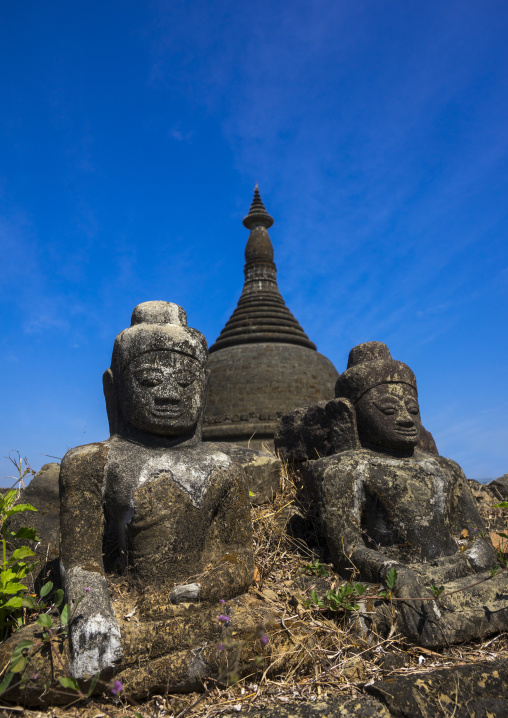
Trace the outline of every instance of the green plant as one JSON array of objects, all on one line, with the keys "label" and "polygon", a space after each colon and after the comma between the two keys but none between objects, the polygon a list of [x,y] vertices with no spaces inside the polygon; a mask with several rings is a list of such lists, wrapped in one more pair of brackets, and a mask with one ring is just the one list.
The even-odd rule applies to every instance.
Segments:
[{"label": "green plant", "polygon": [[37,623],[43,629],[41,641],[25,640],[20,642],[15,648],[10,658],[9,669],[0,684],[0,694],[8,689],[15,675],[19,675],[19,683],[22,684],[27,681],[27,671],[31,658],[45,645],[49,645],[53,658],[60,666],[65,675],[58,678],[61,687],[74,691],[79,698],[87,698],[93,693],[99,678],[99,674],[95,675],[86,694],[82,692],[77,682],[70,674],[63,662],[59,652],[54,648],[54,643],[62,638],[67,637],[69,625],[79,604],[85,596],[78,598],[71,615],[68,603],[63,605],[64,593],[62,589],[58,589],[52,593],[54,584],[50,581],[42,586],[37,600],[31,595],[24,596],[25,606],[38,612]]},{"label": "green plant", "polygon": [[337,591],[330,589],[326,592],[326,599],[328,607],[334,611],[344,610],[347,611],[359,610],[359,605],[353,602],[364,594],[367,588],[361,583],[350,584],[346,583],[339,587]]},{"label": "green plant", "polygon": [[[2,558],[0,577],[0,640],[4,640],[8,631],[12,626],[19,625],[20,609],[25,605],[23,595],[28,589],[22,582],[35,566],[37,562],[27,563],[24,559],[34,556],[34,552],[27,546],[21,546],[8,555],[7,537],[8,533],[11,538],[37,541],[37,535],[35,530],[24,526],[16,532],[7,530],[7,521],[12,515],[27,511],[37,511],[31,504],[21,503],[15,505],[15,501],[19,498],[19,492],[16,488],[12,488],[0,497],[1,544]],[[26,473],[15,482],[20,482]]]},{"label": "green plant", "polygon": [[437,598],[444,592],[445,588],[444,586],[439,586],[439,587],[433,584],[430,587],[430,589],[436,598]]},{"label": "green plant", "polygon": [[345,583],[336,590],[332,589],[328,589],[324,598],[320,598],[314,589],[310,593],[310,599],[305,602],[305,605],[310,608],[316,608],[320,610],[328,610],[334,612],[359,610],[359,605],[354,602],[365,593],[366,587],[361,583],[349,584],[351,583]]},{"label": "green plant", "polygon": [[318,560],[310,563],[305,564],[305,566],[300,571],[309,575],[315,575],[323,577],[328,577],[329,573],[328,569]]}]

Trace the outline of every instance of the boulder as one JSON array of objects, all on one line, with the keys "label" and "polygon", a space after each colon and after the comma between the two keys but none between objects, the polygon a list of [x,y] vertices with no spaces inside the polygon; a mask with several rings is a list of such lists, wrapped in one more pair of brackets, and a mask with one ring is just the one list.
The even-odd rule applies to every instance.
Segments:
[{"label": "boulder", "polygon": [[428,673],[399,676],[366,686],[366,691],[384,704],[393,718],[430,718],[436,716],[454,716],[454,718],[501,718],[508,715],[508,659],[492,662],[434,670]]},{"label": "boulder", "polygon": [[[37,508],[36,512],[29,511],[16,514],[9,520],[9,530],[16,531],[25,526],[35,528],[40,540],[35,549],[40,562],[58,558],[59,552],[60,513],[59,490],[59,475],[60,467],[58,463],[53,462],[44,465],[38,473],[22,491],[16,503],[27,503]],[[27,540],[19,539],[14,542],[18,545],[26,544]]]},{"label": "boulder", "polygon": [[238,446],[233,444],[225,445],[220,446],[227,446],[223,450],[235,463],[241,465],[245,472],[251,505],[259,505],[271,501],[279,488],[281,479],[282,463],[279,458],[265,451]]}]

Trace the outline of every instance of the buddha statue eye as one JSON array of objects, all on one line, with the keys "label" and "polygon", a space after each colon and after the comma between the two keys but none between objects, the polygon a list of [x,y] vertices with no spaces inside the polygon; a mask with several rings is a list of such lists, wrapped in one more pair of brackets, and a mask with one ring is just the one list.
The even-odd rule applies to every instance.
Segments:
[{"label": "buddha statue eye", "polygon": [[386,415],[392,415],[397,413],[397,409],[394,405],[390,404],[376,404],[377,408],[383,413]]},{"label": "buddha statue eye", "polygon": [[196,379],[196,375],[190,372],[186,372],[177,376],[176,379],[177,382],[180,387],[185,388],[191,385]]},{"label": "buddha statue eye", "polygon": [[157,386],[161,384],[163,380],[163,376],[160,371],[152,370],[146,370],[139,372],[135,375],[137,381],[141,386],[148,387],[153,387]]},{"label": "buddha statue eye", "polygon": [[407,407],[409,413],[414,415],[418,415],[419,413],[419,409],[418,405],[414,404],[412,404]]}]

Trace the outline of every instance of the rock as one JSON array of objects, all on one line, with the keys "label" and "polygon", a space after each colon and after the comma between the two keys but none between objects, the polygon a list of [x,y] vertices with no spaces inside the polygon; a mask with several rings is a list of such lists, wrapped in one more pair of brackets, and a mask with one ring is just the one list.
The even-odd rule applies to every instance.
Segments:
[{"label": "rock", "polygon": [[435,670],[427,673],[399,676],[366,686],[366,692],[384,704],[393,718],[432,718],[436,716],[454,716],[454,718],[503,718],[508,715],[508,659],[499,661]]},{"label": "rock", "polygon": [[224,450],[235,463],[239,464],[245,471],[251,504],[258,505],[271,501],[280,487],[282,467],[282,462],[275,456],[267,452],[229,444],[230,448]]},{"label": "rock", "polygon": [[[9,521],[9,530],[16,531],[25,526],[36,528],[40,541],[35,551],[39,561],[53,560],[59,557],[60,512],[59,491],[59,476],[60,464],[53,462],[44,465],[38,473],[21,492],[17,503],[28,503],[36,508],[37,512],[28,511],[16,514]],[[14,542],[17,546],[22,545],[27,545],[27,540],[19,539]]]},{"label": "rock", "polygon": [[250,710],[248,715],[254,718],[383,718],[390,718],[390,714],[381,702],[369,696],[352,697],[346,696],[338,696],[322,700],[318,700],[314,703],[306,702],[280,704]]},{"label": "rock", "polygon": [[494,481],[489,484],[482,484],[475,480],[469,478],[468,485],[476,501],[480,515],[490,530],[506,532],[508,526],[507,524],[508,510],[499,508],[493,508],[495,504],[499,503],[504,499]]},{"label": "rock", "polygon": [[494,489],[498,494],[500,496],[500,500],[508,500],[508,473],[492,481],[488,486],[490,489]]},{"label": "rock", "polygon": [[327,401],[322,401],[307,407],[300,408],[286,414],[282,417],[276,430],[274,438],[274,444],[275,450],[282,460],[300,462],[315,459],[335,453],[330,436],[330,423],[326,411]]}]

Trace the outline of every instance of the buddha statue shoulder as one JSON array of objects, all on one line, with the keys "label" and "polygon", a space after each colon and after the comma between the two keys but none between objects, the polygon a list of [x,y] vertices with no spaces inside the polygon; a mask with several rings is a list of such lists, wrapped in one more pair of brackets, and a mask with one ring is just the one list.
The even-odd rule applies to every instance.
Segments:
[{"label": "buddha statue shoulder", "polygon": [[113,570],[126,571],[144,599],[146,612],[156,611],[158,618],[172,614],[172,608],[182,602],[204,605],[244,593],[253,576],[252,538],[248,496],[241,469],[212,444],[201,442],[201,426],[206,394],[207,370],[207,343],[202,333],[186,326],[185,310],[174,304],[156,301],[140,304],[133,311],[131,326],[116,336],[111,364],[103,379],[111,435],[108,440],[71,449],[62,460],[60,479],[61,511],[61,565],[66,595],[72,609],[79,602],[78,613],[70,628],[71,650],[70,672],[76,679],[113,669],[125,656],[125,645],[109,596],[106,572]]},{"label": "buddha statue shoulder", "polygon": [[391,569],[398,571],[394,595],[399,599],[398,605],[400,631],[423,645],[441,645],[443,641],[468,640],[475,632],[468,633],[466,618],[459,629],[452,619],[443,621],[443,610],[432,599],[431,585],[472,584],[471,576],[487,572],[497,565],[496,556],[463,472],[454,461],[419,449],[421,424],[416,379],[410,368],[401,362],[393,360],[387,346],[379,342],[369,342],[355,347],[350,354],[347,370],[336,380],[336,397],[327,408],[331,418],[336,417],[345,451],[308,463],[307,469],[317,494],[325,537],[335,566],[342,574],[365,582],[382,583]]}]

